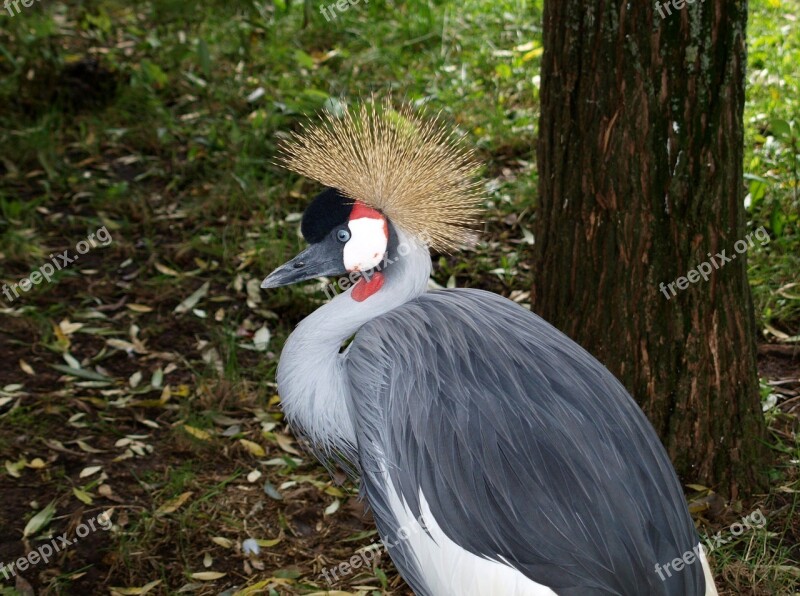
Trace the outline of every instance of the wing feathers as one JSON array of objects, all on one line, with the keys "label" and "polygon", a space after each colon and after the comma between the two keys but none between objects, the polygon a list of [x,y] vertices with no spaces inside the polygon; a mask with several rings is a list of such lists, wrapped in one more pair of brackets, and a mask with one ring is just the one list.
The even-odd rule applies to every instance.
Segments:
[{"label": "wing feathers", "polygon": [[[590,355],[535,315],[494,294],[471,290],[450,290],[426,294],[365,325],[356,335],[348,359],[367,498],[378,503],[375,515],[382,533],[392,530],[396,515],[388,504],[387,490],[396,489],[414,515],[420,515],[420,490],[445,535],[474,555],[507,562],[533,580],[564,594],[703,594],[702,567],[692,566],[662,582],[653,570],[656,564],[680,556],[698,542],[672,467],[649,422],[615,378]],[[425,594],[420,562],[405,544],[390,552],[419,593]],[[384,468],[388,476],[373,473]]]}]

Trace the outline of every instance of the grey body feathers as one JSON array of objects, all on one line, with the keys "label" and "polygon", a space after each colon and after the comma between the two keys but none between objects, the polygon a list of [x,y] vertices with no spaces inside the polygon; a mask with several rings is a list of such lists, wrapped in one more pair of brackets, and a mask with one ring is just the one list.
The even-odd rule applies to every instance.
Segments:
[{"label": "grey body feathers", "polygon": [[[420,515],[418,491],[422,491],[438,524],[455,543],[478,556],[506,562],[527,576],[563,595],[621,594],[630,595],[699,595],[705,593],[703,572],[699,561],[662,581],[653,568],[681,556],[699,542],[670,461],[649,421],[618,381],[587,352],[536,315],[495,294],[474,290],[449,290],[424,294],[362,325],[344,359],[364,491],[384,541],[397,530],[381,469],[387,470],[395,491],[405,499],[415,517]],[[390,554],[409,584],[420,595],[429,594],[414,555],[404,542],[394,539]]]}]

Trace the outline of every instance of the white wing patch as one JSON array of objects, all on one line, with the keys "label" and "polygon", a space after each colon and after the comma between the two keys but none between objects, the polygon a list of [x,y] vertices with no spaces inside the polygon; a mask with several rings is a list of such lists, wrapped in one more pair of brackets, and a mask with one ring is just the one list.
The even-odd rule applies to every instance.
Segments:
[{"label": "white wing patch", "polygon": [[713,576],[703,547],[701,543],[699,550],[702,566],[704,573],[706,588],[705,596],[716,596],[718,595]]},{"label": "white wing patch", "polygon": [[351,272],[358,271],[368,271],[381,263],[387,248],[388,242],[384,220],[370,217],[364,217],[349,221],[348,226],[351,233],[351,238],[345,245],[343,258],[346,269]]},{"label": "white wing patch", "polygon": [[[482,558],[460,547],[445,534],[431,514],[430,508],[421,489],[419,497],[423,523],[430,534],[426,533],[417,519],[413,516],[406,503],[389,483],[387,487],[390,505],[400,527],[403,531],[411,551],[415,554],[419,570],[429,592],[437,596],[557,596],[553,590],[532,580],[516,569],[502,562]],[[385,481],[390,482],[388,475],[384,472]]]}]

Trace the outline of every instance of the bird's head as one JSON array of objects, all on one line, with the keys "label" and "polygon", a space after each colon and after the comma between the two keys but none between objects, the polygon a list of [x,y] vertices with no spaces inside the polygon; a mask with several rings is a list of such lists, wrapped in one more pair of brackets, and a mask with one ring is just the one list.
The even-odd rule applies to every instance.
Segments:
[{"label": "bird's head", "polygon": [[480,185],[474,178],[478,165],[471,152],[462,147],[457,136],[445,128],[438,117],[424,119],[407,106],[395,111],[387,101],[380,104],[364,104],[356,111],[345,110],[339,116],[326,111],[318,125],[304,128],[282,144],[281,165],[321,183],[327,188],[307,206],[300,229],[309,247],[270,274],[262,284],[262,288],[273,288],[325,276],[338,276],[356,272],[367,272],[378,266],[397,241],[397,229],[419,245],[447,252],[474,241],[474,226],[482,200]]},{"label": "bird's head", "polygon": [[306,209],[302,220],[301,231],[309,246],[295,257],[271,273],[262,284],[262,288],[274,288],[324,276],[339,276],[354,272],[367,272],[378,266],[389,248],[390,238],[395,241],[395,235],[391,233],[389,221],[381,212],[361,202],[349,199],[336,190],[328,188],[317,196]]}]

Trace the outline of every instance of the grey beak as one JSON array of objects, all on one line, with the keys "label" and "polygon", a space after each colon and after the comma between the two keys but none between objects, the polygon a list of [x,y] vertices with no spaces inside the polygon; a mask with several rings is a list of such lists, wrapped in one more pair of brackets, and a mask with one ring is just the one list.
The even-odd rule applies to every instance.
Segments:
[{"label": "grey beak", "polygon": [[292,259],[272,272],[261,284],[261,288],[268,289],[289,285],[321,277],[342,275],[346,272],[342,261],[341,251],[336,251],[328,242],[320,242],[311,245]]}]

